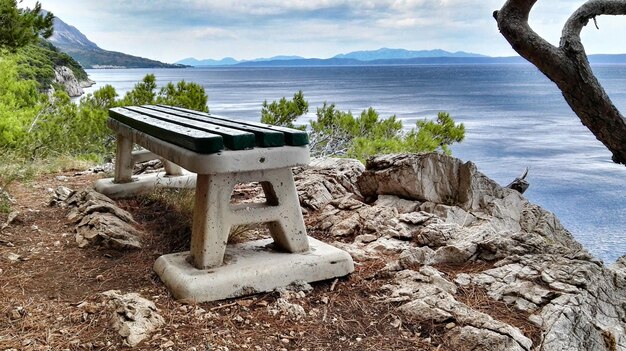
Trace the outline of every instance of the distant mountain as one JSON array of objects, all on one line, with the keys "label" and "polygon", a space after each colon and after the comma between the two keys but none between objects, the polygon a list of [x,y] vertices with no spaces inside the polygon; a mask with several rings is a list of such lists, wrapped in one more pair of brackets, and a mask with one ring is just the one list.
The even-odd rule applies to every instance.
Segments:
[{"label": "distant mountain", "polygon": [[[294,55],[289,56],[283,55],[278,55],[280,56],[275,56],[268,58],[258,58],[250,61],[279,61],[292,60],[305,59],[304,57],[298,56],[292,56]],[[248,62],[246,61],[240,61],[243,62]]]},{"label": "distant mountain", "polygon": [[369,51],[358,51],[345,54],[340,54],[328,59],[323,59],[315,58],[309,59],[298,56],[276,56],[268,58],[259,58],[251,60],[244,60],[240,61],[230,58],[219,60],[205,59],[207,60],[186,59],[178,61],[177,63],[197,67],[219,65],[232,65],[255,66],[270,65],[268,66],[289,65],[331,65],[335,64],[342,65],[359,64],[362,62],[369,62],[381,60],[400,60],[418,58],[460,57],[466,58],[489,57],[484,55],[459,51],[454,53],[439,49],[414,51],[402,49],[397,49],[381,48],[381,49]]},{"label": "distant mountain", "polygon": [[162,63],[162,62],[145,58],[129,55],[123,53],[105,50],[101,48],[90,40],[76,28],[67,24],[60,19],[55,17],[54,22],[54,35],[48,40],[61,51],[66,53],[76,60],[85,68],[165,68],[184,67],[183,65]]},{"label": "distant mountain", "polygon": [[227,57],[220,60],[209,59],[199,60],[192,58],[188,58],[175,62],[179,64],[191,66],[197,67],[208,66],[218,66],[233,65],[239,62],[233,58]]},{"label": "distant mountain", "polygon": [[54,23],[54,32],[52,37],[48,40],[58,47],[62,46],[69,47],[78,47],[96,49],[100,49],[96,44],[92,42],[82,33],[75,27],[67,24],[61,20],[55,16]]},{"label": "distant mountain", "polygon": [[259,58],[251,60],[245,60],[239,61],[231,57],[227,57],[220,60],[208,59],[199,60],[194,58],[188,58],[175,62],[178,64],[187,65],[195,67],[218,66],[225,66],[238,64],[244,62],[257,62],[280,61],[292,60],[305,59],[300,56],[288,56],[282,55],[268,58]]},{"label": "distant mountain", "polygon": [[524,59],[520,57],[423,57],[404,59],[388,59],[365,61],[347,58],[337,58],[333,57],[328,59],[307,59],[274,61],[265,61],[261,62],[251,61],[238,63],[236,66],[252,67],[278,67],[283,66],[287,67],[306,66],[361,66],[384,65],[430,65],[437,64],[441,65],[448,64],[486,64],[509,63],[525,63]]},{"label": "distant mountain", "polygon": [[[176,62],[178,63],[197,67],[218,65],[221,66],[264,67],[278,67],[283,66],[287,67],[298,66],[343,66],[388,65],[453,64],[494,64],[517,63],[528,63],[524,59],[518,56],[504,57],[492,57],[479,54],[463,52],[450,52],[438,49],[414,51],[399,49],[382,48],[377,50],[369,51],[360,51],[337,55],[329,59],[311,58],[303,58],[299,56],[277,56],[269,58],[262,58],[246,61],[238,61],[232,58],[225,58],[221,60],[205,60],[187,59]],[[589,61],[594,64],[626,64],[626,54],[617,55],[589,55]]]},{"label": "distant mountain", "polygon": [[468,53],[460,51],[454,53],[439,49],[429,50],[422,50],[414,51],[402,49],[397,49],[381,48],[381,49],[369,51],[359,51],[336,55],[332,58],[339,58],[356,59],[362,61],[368,61],[392,59],[432,58],[439,57],[486,57],[488,56],[472,53]]}]

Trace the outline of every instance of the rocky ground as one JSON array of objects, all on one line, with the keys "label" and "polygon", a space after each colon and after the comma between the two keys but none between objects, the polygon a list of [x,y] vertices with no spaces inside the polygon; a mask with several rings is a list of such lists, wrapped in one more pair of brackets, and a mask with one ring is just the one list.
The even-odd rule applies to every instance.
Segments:
[{"label": "rocky ground", "polygon": [[[101,174],[82,172],[51,176],[11,187],[15,213],[0,215],[0,295],[0,350],[115,350],[124,348],[182,350],[536,350],[626,350],[626,258],[607,268],[580,246],[552,214],[530,203],[516,191],[502,188],[478,172],[475,166],[443,155],[388,155],[368,161],[367,168],[354,160],[316,159],[310,167],[293,170],[310,235],[348,251],[356,261],[356,271],[347,278],[309,284],[299,283],[279,291],[227,301],[198,304],[173,300],[151,268],[159,254],[188,250],[190,227],[189,206],[169,201],[161,194],[114,202],[89,192],[63,190],[88,188]],[[233,194],[240,201],[257,201],[263,196],[256,185],[240,185]],[[232,237],[236,240],[267,235],[263,228],[244,228]]]}]

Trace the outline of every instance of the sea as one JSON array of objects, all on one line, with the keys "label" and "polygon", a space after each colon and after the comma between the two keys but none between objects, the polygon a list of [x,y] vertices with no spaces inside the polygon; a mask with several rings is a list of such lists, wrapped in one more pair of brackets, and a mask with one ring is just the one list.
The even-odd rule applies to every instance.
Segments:
[{"label": "sea", "polygon": [[[531,201],[556,214],[563,224],[593,255],[609,264],[626,254],[626,166],[612,163],[610,153],[582,124],[566,103],[557,87],[530,64],[412,65],[305,67],[234,67],[167,69],[122,69],[86,70],[96,84],[88,89],[88,93],[110,83],[121,96],[149,73],[155,74],[159,85],[182,80],[202,84],[208,95],[210,113],[235,118],[259,120],[262,103],[290,97],[301,89],[310,106],[310,112],[300,120],[303,124],[314,118],[316,109],[325,102],[335,104],[338,109],[358,114],[372,106],[384,117],[395,115],[403,121],[405,128],[414,127],[417,120],[436,118],[438,112],[445,111],[466,127],[465,141],[452,147],[453,156],[475,163],[479,170],[504,186],[528,168],[530,186],[524,195]],[[593,70],[617,107],[626,112],[626,65],[618,64],[593,65]]]}]

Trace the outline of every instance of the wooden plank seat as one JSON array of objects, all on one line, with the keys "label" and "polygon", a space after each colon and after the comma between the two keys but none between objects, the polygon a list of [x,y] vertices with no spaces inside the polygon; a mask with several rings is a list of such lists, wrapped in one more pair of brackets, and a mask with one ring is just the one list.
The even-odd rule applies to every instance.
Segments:
[{"label": "wooden plank seat", "polygon": [[[195,197],[190,252],[162,255],[155,263],[155,270],[176,298],[208,301],[238,296],[257,291],[268,291],[296,280],[313,281],[332,278],[350,273],[354,269],[352,259],[344,252],[307,236],[291,168],[309,164],[308,135],[304,131],[242,120],[236,120],[181,108],[161,105],[148,105],[111,108],[107,124],[117,135],[117,148],[114,177],[97,181],[95,187],[100,192],[113,198],[128,197],[159,187],[195,187]],[[240,255],[228,264],[223,264],[229,233],[233,226],[264,222],[268,226],[276,253],[267,252],[265,241],[253,242],[243,248],[233,249],[229,256]],[[260,182],[267,202],[260,204],[231,204],[231,194],[236,183]],[[134,163],[159,157],[163,162],[166,172],[139,176],[132,175]],[[277,272],[276,260],[282,261],[288,271]],[[145,150],[133,151],[134,144],[142,146]],[[279,252],[291,253],[287,258]],[[244,287],[241,280],[247,281]]]}]

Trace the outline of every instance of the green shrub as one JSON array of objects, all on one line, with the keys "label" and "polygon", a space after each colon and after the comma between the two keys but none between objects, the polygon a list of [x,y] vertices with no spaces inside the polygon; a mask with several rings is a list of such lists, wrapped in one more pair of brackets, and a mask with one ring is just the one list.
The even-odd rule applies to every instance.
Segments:
[{"label": "green shrub", "polygon": [[207,105],[208,98],[204,89],[201,85],[191,82],[188,83],[183,80],[178,82],[175,86],[171,81],[167,85],[160,89],[159,93],[156,99],[156,103],[187,108],[190,109],[205,112],[209,112]]},{"label": "green shrub", "polygon": [[44,97],[39,94],[37,87],[37,83],[31,80],[20,80],[16,61],[12,56],[0,57],[0,148],[15,147],[18,143],[25,135],[29,125],[39,113],[41,109],[39,102]]},{"label": "green shrub", "polygon": [[[465,131],[463,124],[456,124],[447,112],[440,112],[435,121],[424,120],[416,122],[416,127],[408,131],[404,131],[402,123],[395,115],[385,118],[381,118],[376,110],[370,107],[362,112],[359,117],[354,117],[351,112],[347,112],[336,109],[335,105],[324,102],[323,106],[316,110],[316,119],[310,122],[310,148],[313,156],[343,156],[364,160],[374,155],[381,154],[409,152],[436,152],[450,153],[449,145],[463,140]],[[308,106],[300,90],[294,97],[292,101],[287,101],[284,97],[280,101],[269,104],[264,101],[262,112],[262,122],[290,126],[300,115],[294,106]]]},{"label": "green shrub", "polygon": [[289,128],[306,129],[306,125],[296,127],[293,122],[299,117],[307,113],[308,111],[308,103],[304,98],[303,92],[300,89],[294,96],[292,100],[288,100],[284,97],[277,102],[275,101],[270,104],[267,103],[267,100],[263,102],[261,114],[261,122],[268,124],[289,127]]},{"label": "green shrub", "polygon": [[175,85],[170,82],[160,89],[157,95],[156,90],[157,86],[156,82],[156,78],[153,74],[149,74],[144,77],[142,81],[136,84],[132,90],[126,93],[124,97],[118,104],[122,106],[155,104],[163,104],[187,108],[199,111],[208,112],[207,102],[208,98],[204,89],[201,85],[192,82],[188,83],[183,80],[179,82]]}]

